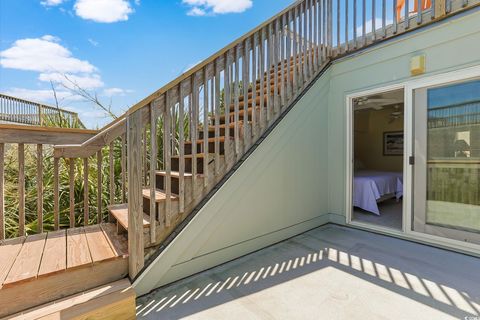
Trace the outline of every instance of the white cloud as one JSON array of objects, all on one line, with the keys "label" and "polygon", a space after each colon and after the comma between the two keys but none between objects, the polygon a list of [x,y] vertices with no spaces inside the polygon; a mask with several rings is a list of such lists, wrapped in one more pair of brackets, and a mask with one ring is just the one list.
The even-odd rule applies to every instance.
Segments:
[{"label": "white cloud", "polygon": [[84,19],[88,20],[92,20],[96,22],[107,23],[111,23],[120,21],[124,21],[128,20],[129,14],[133,13],[133,10],[129,2],[125,0],[77,0],[74,6],[75,11],[76,15]]},{"label": "white cloud", "polygon": [[87,41],[92,45],[96,47],[99,45],[99,42],[95,41],[94,39],[88,38]]},{"label": "white cloud", "polygon": [[98,74],[91,74],[75,75],[71,74],[51,73],[42,73],[38,76],[40,81],[51,82],[62,85],[68,88],[73,88],[75,84],[80,87],[87,90],[92,89],[100,88],[104,86],[103,82]]},{"label": "white cloud", "polygon": [[44,6],[49,7],[57,6],[63,3],[65,1],[63,0],[47,0],[39,2]]},{"label": "white cloud", "polygon": [[187,14],[199,16],[206,15],[207,13],[216,14],[237,13],[241,13],[253,6],[252,0],[182,0],[182,3],[187,5],[191,7]]},{"label": "white cloud", "polygon": [[198,7],[192,7],[187,13],[187,15],[192,16],[202,16],[206,15],[206,11]]},{"label": "white cloud", "polygon": [[127,90],[119,88],[106,88],[105,90],[104,88],[102,95],[109,97],[118,96],[124,96],[128,93],[130,93],[133,91],[131,90]]},{"label": "white cloud", "polygon": [[7,68],[31,71],[44,72],[65,72],[76,73],[80,72],[87,73],[91,73],[96,71],[95,67],[87,61],[78,59],[73,57],[70,51],[59,43],[60,39],[50,35],[46,35],[40,38],[30,38],[17,40],[10,48],[0,52],[0,66]]},{"label": "white cloud", "polygon": [[[22,98],[36,102],[41,102],[49,104],[54,104],[54,97],[52,89],[40,89],[40,90],[20,88],[11,88],[4,93],[11,96]],[[63,90],[57,90],[56,92],[58,100],[61,101],[67,100],[72,101],[80,101],[83,99],[78,96],[73,96],[70,92]]]}]

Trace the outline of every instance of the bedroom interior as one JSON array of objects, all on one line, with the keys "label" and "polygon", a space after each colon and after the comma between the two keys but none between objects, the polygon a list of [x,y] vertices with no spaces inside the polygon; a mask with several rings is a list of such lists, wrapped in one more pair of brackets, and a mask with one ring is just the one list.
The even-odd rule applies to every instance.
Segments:
[{"label": "bedroom interior", "polygon": [[400,230],[402,229],[403,171],[403,142],[404,120],[404,89],[391,91],[357,98],[353,100],[354,116],[353,122],[354,130],[353,146],[354,156],[353,193],[352,205],[353,203],[352,220],[359,222]]}]

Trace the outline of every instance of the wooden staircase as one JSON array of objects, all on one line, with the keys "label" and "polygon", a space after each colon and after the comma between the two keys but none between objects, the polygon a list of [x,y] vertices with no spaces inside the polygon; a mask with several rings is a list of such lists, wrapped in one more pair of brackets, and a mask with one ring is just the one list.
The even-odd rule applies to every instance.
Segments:
[{"label": "wooden staircase", "polygon": [[[205,144],[205,131],[203,127],[196,130],[198,139],[194,142],[190,140],[184,142],[184,170],[183,177],[185,181],[185,211],[181,213],[179,209],[180,191],[180,156],[171,156],[170,186],[171,190],[170,195],[174,218],[169,222],[164,215],[155,227],[159,229],[160,238],[154,242],[146,240],[144,245],[148,247],[157,245],[166,238],[169,234],[191,211],[199,201],[213,186],[214,181],[209,181],[205,186],[204,161],[208,161],[207,165],[212,172],[216,166],[215,145],[218,141],[219,153],[217,159],[221,162],[217,165],[222,168],[227,168],[226,149],[234,149],[235,137],[235,128],[238,128],[239,141],[243,141],[245,133],[252,135],[253,130],[252,123],[252,116],[254,112],[256,119],[260,119],[260,101],[263,94],[263,104],[266,105],[268,101],[267,95],[269,91],[273,94],[275,85],[273,79],[268,86],[265,82],[263,93],[261,92],[260,79],[255,84],[255,93],[250,83],[247,94],[238,96],[238,105],[231,103],[228,112],[218,117],[219,122],[217,127],[215,117],[209,116],[208,121],[208,140]],[[156,181],[155,200],[151,198],[150,190],[147,185],[142,189],[143,211],[143,222],[144,234],[148,235],[151,224],[150,214],[151,201],[154,201],[156,210],[155,215],[159,216],[160,208],[166,207],[167,195],[166,189],[167,175],[166,170],[155,170],[155,177]],[[128,203],[108,206],[110,220],[116,224],[118,233],[128,233]],[[192,195],[194,174],[199,188],[196,195]],[[281,61],[278,65],[277,77],[282,77],[282,64]],[[294,66],[292,58],[289,62],[285,61],[284,65],[289,64],[292,71]],[[196,161],[196,168],[194,173],[193,165],[194,157]],[[270,72],[272,79],[274,76],[274,67]],[[218,137],[215,136],[215,131],[218,127],[219,133]],[[277,116],[272,111],[271,119]],[[247,108],[245,108],[245,97],[247,97]],[[196,153],[194,154],[194,144],[196,144]],[[234,160],[230,159],[230,168]],[[207,144],[208,151],[204,152]]]}]

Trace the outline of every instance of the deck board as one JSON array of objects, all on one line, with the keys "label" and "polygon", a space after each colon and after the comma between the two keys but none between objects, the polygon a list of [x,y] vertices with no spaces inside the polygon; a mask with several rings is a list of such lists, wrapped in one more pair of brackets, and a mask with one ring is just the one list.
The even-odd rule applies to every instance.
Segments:
[{"label": "deck board", "polygon": [[27,237],[8,275],[3,285],[6,286],[16,283],[33,279],[37,277],[38,272],[46,239],[46,233],[41,234],[36,234]]},{"label": "deck board", "polygon": [[47,236],[42,260],[39,271],[38,276],[50,275],[54,273],[59,272],[65,271],[66,267],[67,254],[66,251],[66,243],[67,239],[65,230],[60,230],[62,231],[49,232]]},{"label": "deck board", "polygon": [[103,231],[98,224],[91,226],[85,227],[85,233],[91,256],[94,263],[115,258],[117,257],[111,248],[105,236]]},{"label": "deck board", "polygon": [[0,290],[2,287],[3,283],[7,276],[22,246],[25,239],[24,237],[14,238],[16,239],[6,240],[2,241],[0,248]]},{"label": "deck board", "polygon": [[67,231],[67,268],[70,269],[79,267],[91,264],[92,260],[89,249],[86,237],[84,227],[69,229]]}]

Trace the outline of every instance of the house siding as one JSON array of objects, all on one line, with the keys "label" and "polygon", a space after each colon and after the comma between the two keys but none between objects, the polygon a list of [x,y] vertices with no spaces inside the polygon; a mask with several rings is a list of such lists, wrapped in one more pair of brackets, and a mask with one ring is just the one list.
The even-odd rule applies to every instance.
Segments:
[{"label": "house siding", "polygon": [[134,283],[138,296],[147,293],[151,290],[262,248],[328,222],[345,223],[346,171],[346,130],[347,120],[346,95],[358,91],[400,83],[411,79],[409,71],[410,57],[421,52],[426,55],[427,69],[425,76],[480,64],[480,12],[474,12],[407,35],[336,62],[324,73],[270,134],[169,245]]}]

